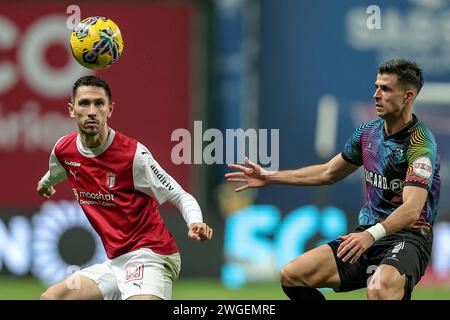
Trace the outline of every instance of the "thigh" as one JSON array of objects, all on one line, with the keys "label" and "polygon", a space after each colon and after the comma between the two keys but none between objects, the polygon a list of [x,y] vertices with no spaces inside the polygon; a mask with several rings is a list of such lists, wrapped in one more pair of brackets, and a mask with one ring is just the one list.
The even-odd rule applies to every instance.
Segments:
[{"label": "thigh", "polygon": [[76,282],[77,277],[83,278],[87,278],[93,282],[100,292],[101,296],[101,299],[108,300],[120,300],[121,296],[120,291],[118,285],[118,281],[110,265],[110,261],[106,261],[106,262],[99,264],[94,265],[76,272],[73,276]]},{"label": "thigh", "polygon": [[97,285],[93,280],[88,278],[84,276],[74,274],[62,281],[51,286],[42,294],[41,299],[48,300],[99,300],[103,299],[102,293]]},{"label": "thigh", "polygon": [[322,245],[303,254],[287,264],[282,271],[282,277],[288,278],[292,281],[291,285],[299,285],[317,288],[327,287],[330,288],[338,288],[340,285],[340,279],[333,251],[329,245]]},{"label": "thigh", "polygon": [[385,250],[380,250],[372,247],[360,256],[360,257],[355,263],[345,262],[341,259],[337,257],[337,252],[339,245],[343,242],[340,240],[334,240],[327,244],[331,249],[333,253],[333,257],[335,261],[338,274],[339,274],[340,284],[337,288],[333,287],[336,292],[346,292],[366,287],[369,278],[375,271],[384,254]]},{"label": "thigh", "polygon": [[144,248],[131,252],[112,261],[112,266],[118,280],[118,284],[122,295],[122,299],[157,299],[170,300],[172,297],[172,287],[173,283],[178,277],[181,266],[181,261],[179,253],[168,255],[160,255],[147,248]]}]

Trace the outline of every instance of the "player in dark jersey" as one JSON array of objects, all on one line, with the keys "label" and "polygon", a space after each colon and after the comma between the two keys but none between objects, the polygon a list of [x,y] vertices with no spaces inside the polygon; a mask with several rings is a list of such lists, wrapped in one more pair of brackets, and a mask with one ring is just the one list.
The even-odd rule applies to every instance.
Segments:
[{"label": "player in dark jersey", "polygon": [[101,239],[108,258],[105,262],[80,270],[67,279],[52,286],[42,294],[41,299],[171,299],[173,282],[178,277],[181,265],[179,250],[172,236],[165,226],[158,209],[158,203],[171,202],[182,214],[188,228],[188,237],[194,240],[209,240],[212,236],[212,229],[203,221],[201,209],[193,196],[188,193],[168,174],[161,168],[147,148],[134,139],[117,132],[108,126],[107,119],[112,115],[113,109],[110,88],[104,80],[94,76],[86,76],[77,80],[72,89],[72,98],[69,108],[70,116],[76,120],[78,131],[60,138],[50,154],[49,170],[38,183],[37,190],[42,197],[49,198],[55,193],[54,185],[67,178],[77,201]]},{"label": "player in dark jersey", "polygon": [[280,273],[282,288],[291,300],[323,300],[324,296],[317,288],[329,287],[341,292],[367,287],[367,299],[410,299],[412,290],[424,273],[430,257],[433,237],[432,228],[438,208],[440,181],[440,160],[439,149],[432,133],[412,112],[413,103],[423,84],[422,72],[415,62],[400,58],[384,62],[379,67],[375,85],[374,101],[378,118],[362,124],[353,134],[344,147],[343,151],[326,163],[293,170],[269,172],[247,159],[247,166],[229,164],[238,171],[224,175],[229,182],[245,182],[236,191],[265,186],[271,184],[288,184],[306,186],[333,184],[355,171],[359,166],[364,165],[366,186],[366,203],[359,212],[359,227],[353,232],[303,254],[283,267]]}]

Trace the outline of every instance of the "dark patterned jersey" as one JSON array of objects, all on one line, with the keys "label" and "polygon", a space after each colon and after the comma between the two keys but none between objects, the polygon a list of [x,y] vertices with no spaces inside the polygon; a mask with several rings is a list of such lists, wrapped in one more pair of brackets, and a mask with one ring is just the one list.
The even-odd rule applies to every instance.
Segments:
[{"label": "dark patterned jersey", "polygon": [[345,145],[342,155],[345,160],[358,166],[363,165],[366,184],[366,196],[367,202],[359,212],[359,225],[373,224],[382,221],[403,203],[402,194],[404,186],[415,186],[424,188],[428,190],[428,196],[417,223],[426,223],[432,225],[437,213],[440,188],[440,152],[434,136],[428,128],[413,114],[413,120],[407,127],[392,135],[387,136],[384,129],[384,120],[380,119],[371,120],[366,122],[356,129]]}]

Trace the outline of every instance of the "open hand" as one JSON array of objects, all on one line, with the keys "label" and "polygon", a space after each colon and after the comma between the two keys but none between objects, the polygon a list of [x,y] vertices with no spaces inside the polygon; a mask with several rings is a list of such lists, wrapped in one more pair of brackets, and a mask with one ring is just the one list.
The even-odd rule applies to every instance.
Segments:
[{"label": "open hand", "polygon": [[235,189],[236,193],[242,191],[248,188],[255,188],[262,187],[268,184],[267,177],[270,173],[259,166],[259,165],[253,162],[247,157],[245,157],[245,162],[248,166],[248,167],[236,164],[228,164],[228,167],[234,169],[238,170],[238,171],[224,174],[228,182],[244,182],[244,185]]}]

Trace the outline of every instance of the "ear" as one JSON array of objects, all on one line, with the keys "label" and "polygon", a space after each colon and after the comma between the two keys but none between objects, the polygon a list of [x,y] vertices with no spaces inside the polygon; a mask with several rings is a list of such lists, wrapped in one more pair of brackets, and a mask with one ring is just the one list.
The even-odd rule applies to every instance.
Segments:
[{"label": "ear", "polygon": [[408,90],[405,92],[404,99],[404,103],[411,103],[414,99],[416,95],[415,91],[413,90]]},{"label": "ear", "polygon": [[69,102],[68,104],[68,108],[69,112],[71,118],[75,118],[74,108],[72,103]]},{"label": "ear", "polygon": [[108,107],[108,112],[107,116],[109,119],[112,115],[112,113],[114,109],[114,102],[112,102]]}]

